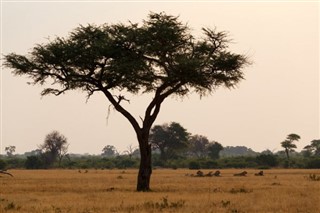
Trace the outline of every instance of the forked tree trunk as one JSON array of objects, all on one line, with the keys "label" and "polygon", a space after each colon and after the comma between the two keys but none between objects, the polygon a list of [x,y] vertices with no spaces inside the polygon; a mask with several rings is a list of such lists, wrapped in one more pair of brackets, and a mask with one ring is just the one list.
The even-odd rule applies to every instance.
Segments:
[{"label": "forked tree trunk", "polygon": [[126,117],[131,124],[134,129],[136,133],[139,144],[140,152],[140,164],[137,181],[137,191],[150,191],[150,180],[152,172],[152,164],[151,157],[152,155],[151,150],[151,146],[148,141],[149,139],[149,135],[151,127],[157,116],[160,110],[160,106],[164,99],[177,90],[181,86],[180,84],[165,92],[161,94],[166,87],[159,87],[154,98],[149,105],[146,110],[142,128],[140,127],[138,123],[132,115],[119,104],[123,98],[122,96],[119,96],[117,101],[114,97],[108,90],[107,88],[100,88],[104,93],[108,99],[113,105],[117,111],[121,113],[125,117]]},{"label": "forked tree trunk", "polygon": [[151,146],[148,142],[148,138],[146,138],[142,140],[144,141],[139,141],[140,151],[141,158],[140,159],[140,164],[138,176],[137,185],[137,191],[150,191],[150,180],[152,172],[152,163],[151,158],[152,154],[151,150]]}]

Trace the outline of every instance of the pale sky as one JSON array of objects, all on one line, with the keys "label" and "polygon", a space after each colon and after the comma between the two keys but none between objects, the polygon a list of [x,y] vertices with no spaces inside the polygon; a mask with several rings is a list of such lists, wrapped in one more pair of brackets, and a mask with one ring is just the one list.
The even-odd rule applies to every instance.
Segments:
[{"label": "pale sky", "polygon": [[[299,151],[313,139],[320,139],[319,112],[319,1],[283,2],[244,1],[214,2],[205,1],[189,2],[171,2],[167,1],[149,2],[101,2],[16,1],[2,0],[1,5],[1,54],[15,53],[26,54],[38,43],[43,43],[56,36],[66,36],[73,28],[90,23],[96,24],[125,22],[130,21],[139,23],[146,18],[150,11],[157,12],[163,11],[171,15],[179,15],[181,21],[187,23],[195,35],[200,35],[202,27],[217,27],[217,31],[228,31],[233,43],[229,46],[233,52],[248,55],[253,64],[245,69],[245,80],[234,90],[220,88],[213,95],[200,99],[195,93],[184,99],[168,98],[164,103],[155,124],[162,124],[168,122],[178,122],[193,134],[200,134],[220,143],[224,146],[246,146],[256,151],[268,149],[275,151],[281,150],[280,143],[291,133],[299,134],[301,138],[297,145]],[[100,154],[104,146],[113,145],[120,151],[126,150],[129,145],[138,146],[134,131],[128,121],[113,109],[107,122],[109,101],[101,94],[97,93],[86,104],[86,94],[73,91],[61,96],[40,96],[41,87],[27,85],[28,80],[24,77],[14,77],[8,69],[1,67],[1,154],[7,145],[16,145],[16,153],[22,153],[36,149],[43,143],[45,136],[53,130],[57,130],[68,138],[70,153],[81,153]],[[125,104],[139,121],[139,115],[143,115],[151,96],[131,97],[131,104]]]}]

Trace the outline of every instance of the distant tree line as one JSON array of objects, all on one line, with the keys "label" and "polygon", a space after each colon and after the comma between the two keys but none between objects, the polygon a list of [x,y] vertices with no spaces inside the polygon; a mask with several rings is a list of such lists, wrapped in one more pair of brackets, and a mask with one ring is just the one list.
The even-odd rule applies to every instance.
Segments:
[{"label": "distant tree line", "polygon": [[[200,169],[229,168],[258,168],[262,169],[275,168],[320,168],[320,140],[313,140],[300,152],[296,152],[296,142],[300,141],[300,136],[296,134],[289,134],[284,141],[280,143],[284,150],[275,153],[269,150],[261,152],[256,152],[251,149],[244,146],[230,146],[224,147],[216,141],[210,141],[206,136],[200,135],[193,135],[178,123],[174,122],[168,124],[158,125],[152,127],[149,140],[153,151],[152,164],[154,168],[171,168],[175,169],[179,168]],[[16,147],[12,146],[5,147],[6,155],[0,156],[0,169],[24,168],[29,169],[46,169],[53,168],[86,169],[92,168],[99,169],[110,169],[117,168],[122,169],[139,167],[140,157],[139,149],[131,145],[127,147],[127,150],[121,153],[112,145],[103,146],[101,155],[77,154],[69,154],[67,138],[57,131],[53,131],[46,136],[43,144],[39,145],[38,149],[20,155],[14,154]]]}]

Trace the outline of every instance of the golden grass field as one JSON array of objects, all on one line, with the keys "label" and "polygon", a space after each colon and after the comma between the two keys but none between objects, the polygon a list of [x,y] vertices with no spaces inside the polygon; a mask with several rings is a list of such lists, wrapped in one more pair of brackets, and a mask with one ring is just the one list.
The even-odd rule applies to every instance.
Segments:
[{"label": "golden grass field", "polygon": [[[175,212],[192,213],[228,212],[232,213],[245,212],[305,212],[316,213],[320,212],[320,181],[314,181],[309,178],[310,174],[320,175],[320,170],[303,170],[293,169],[289,170],[281,169],[265,170],[265,176],[258,177],[253,174],[259,170],[246,170],[248,173],[247,177],[234,177],[233,174],[244,170],[221,169],[221,177],[190,177],[185,174],[195,174],[197,171],[181,169],[176,170],[164,169],[158,169],[153,171],[151,182],[152,192],[135,192],[137,170],[88,170],[86,174],[84,169],[80,174],[77,170],[11,170],[13,178],[7,175],[0,175],[0,212],[57,213],[91,213],[98,212],[102,213],[115,212]],[[205,173],[213,170],[201,170]]]}]

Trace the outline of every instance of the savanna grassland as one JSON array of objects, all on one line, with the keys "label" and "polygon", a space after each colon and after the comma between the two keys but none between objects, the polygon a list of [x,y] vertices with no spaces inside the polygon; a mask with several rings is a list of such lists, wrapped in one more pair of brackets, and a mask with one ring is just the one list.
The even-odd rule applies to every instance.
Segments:
[{"label": "savanna grassland", "polygon": [[[72,213],[117,212],[179,212],[184,213],[237,212],[306,212],[315,213],[320,212],[320,181],[316,179],[320,176],[320,170],[286,170],[282,169],[270,170],[265,170],[265,176],[254,176],[255,170],[248,170],[248,177],[236,177],[232,175],[243,170],[221,170],[221,177],[192,177],[186,174],[195,174],[195,170],[180,170],[158,169],[153,172],[151,182],[152,192],[135,192],[137,170],[81,170],[81,174],[78,170],[11,170],[13,178],[7,175],[0,175],[0,212],[34,212],[61,213],[68,212]],[[212,170],[202,170],[206,173]]]}]

